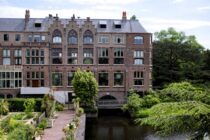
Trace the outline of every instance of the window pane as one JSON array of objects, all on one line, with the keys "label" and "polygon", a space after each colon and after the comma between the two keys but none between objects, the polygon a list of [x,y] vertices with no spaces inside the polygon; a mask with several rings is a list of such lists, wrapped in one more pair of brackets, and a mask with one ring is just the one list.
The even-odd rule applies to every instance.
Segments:
[{"label": "window pane", "polygon": [[143,37],[141,36],[138,36],[134,37],[134,44],[143,44]]},{"label": "window pane", "polygon": [[11,58],[3,58],[3,65],[10,65],[11,64],[10,59]]},{"label": "window pane", "polygon": [[68,86],[69,86],[73,85],[71,83],[73,79],[75,72],[68,72]]},{"label": "window pane", "polygon": [[114,73],[114,84],[115,86],[122,85],[123,85],[123,73]]},{"label": "window pane", "polygon": [[52,76],[52,85],[55,86],[62,86],[62,73],[53,73]]},{"label": "window pane", "polygon": [[102,86],[108,86],[108,73],[99,73],[99,85]]}]

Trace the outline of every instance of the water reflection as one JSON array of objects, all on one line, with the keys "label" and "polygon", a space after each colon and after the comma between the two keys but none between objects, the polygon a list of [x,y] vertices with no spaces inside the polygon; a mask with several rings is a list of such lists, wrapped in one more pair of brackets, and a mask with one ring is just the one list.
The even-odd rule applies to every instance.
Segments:
[{"label": "water reflection", "polygon": [[186,140],[186,137],[179,135],[169,137],[165,138],[162,138],[155,135],[153,130],[151,128],[144,126],[136,126],[131,123],[128,118],[120,116],[102,116],[97,119],[99,120],[93,120],[87,119],[86,128],[86,140]]}]

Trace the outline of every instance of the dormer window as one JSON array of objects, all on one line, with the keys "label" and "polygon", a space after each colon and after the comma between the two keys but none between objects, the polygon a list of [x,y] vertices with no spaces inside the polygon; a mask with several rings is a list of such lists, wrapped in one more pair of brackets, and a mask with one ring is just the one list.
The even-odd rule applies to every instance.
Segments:
[{"label": "dormer window", "polygon": [[107,24],[107,22],[105,21],[99,21],[99,27],[102,28],[106,28]]},{"label": "dormer window", "polygon": [[40,28],[41,27],[41,23],[35,23],[35,25],[33,25],[37,28]]},{"label": "dormer window", "polygon": [[121,29],[121,22],[119,21],[114,21],[114,28],[117,29]]}]

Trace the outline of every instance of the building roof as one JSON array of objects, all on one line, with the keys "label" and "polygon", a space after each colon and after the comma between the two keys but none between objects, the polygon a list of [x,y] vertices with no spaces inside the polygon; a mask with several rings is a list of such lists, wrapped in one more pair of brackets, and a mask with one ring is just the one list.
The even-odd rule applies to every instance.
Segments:
[{"label": "building roof", "polygon": [[[39,32],[44,32],[48,31],[48,29],[53,22],[54,18],[50,18],[46,17],[48,18],[30,18],[28,23],[26,27],[26,29],[24,29],[25,25],[25,19],[5,18],[0,18],[0,31],[12,31]],[[102,32],[106,33],[110,32],[119,33],[147,33],[147,32],[138,20],[126,20],[106,19],[90,19],[97,30],[97,32]],[[86,20],[87,19],[75,19],[80,28],[83,25]],[[70,19],[59,19],[64,26],[65,28],[68,23],[69,23]],[[106,23],[106,28],[100,28],[100,26],[98,26],[102,23]],[[37,23],[41,23],[41,27],[35,27],[34,24]],[[115,28],[115,26],[116,24],[121,25],[121,28]]]}]

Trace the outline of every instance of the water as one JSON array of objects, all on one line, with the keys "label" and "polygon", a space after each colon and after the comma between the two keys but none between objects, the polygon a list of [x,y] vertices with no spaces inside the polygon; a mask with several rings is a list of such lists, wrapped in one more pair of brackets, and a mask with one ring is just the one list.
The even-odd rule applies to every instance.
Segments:
[{"label": "water", "polygon": [[124,115],[120,114],[114,114],[112,112],[108,114],[112,114],[113,115],[100,115],[98,119],[87,119],[86,126],[86,140],[186,140],[186,137],[179,135],[172,136],[165,138],[158,137],[153,130],[149,127],[143,126],[139,126],[135,125],[131,122],[129,118]]}]

